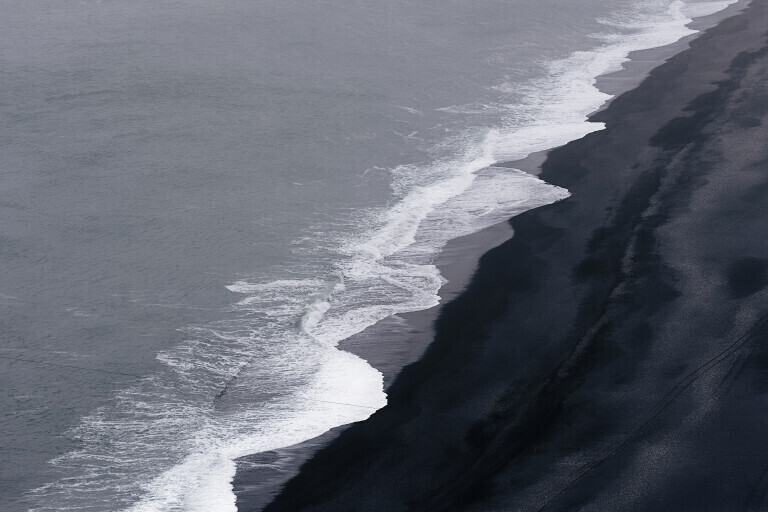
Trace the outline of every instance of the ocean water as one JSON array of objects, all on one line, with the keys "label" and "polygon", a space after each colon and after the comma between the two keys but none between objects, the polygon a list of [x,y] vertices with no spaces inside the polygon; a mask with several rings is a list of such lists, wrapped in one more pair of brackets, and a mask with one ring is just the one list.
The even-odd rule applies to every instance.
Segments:
[{"label": "ocean water", "polygon": [[0,509],[4,511],[235,511],[231,482],[237,457],[297,444],[343,424],[362,420],[387,403],[380,373],[361,358],[337,348],[339,342],[393,315],[438,305],[442,277],[433,262],[448,240],[480,230],[521,212],[565,198],[569,193],[518,170],[494,165],[553,147],[603,128],[585,117],[611,98],[594,87],[596,76],[619,69],[631,51],[668,44],[688,35],[690,18],[713,13],[734,2],[600,0],[483,0],[477,1],[267,0],[259,1],[35,0],[0,4],[0,327]]}]

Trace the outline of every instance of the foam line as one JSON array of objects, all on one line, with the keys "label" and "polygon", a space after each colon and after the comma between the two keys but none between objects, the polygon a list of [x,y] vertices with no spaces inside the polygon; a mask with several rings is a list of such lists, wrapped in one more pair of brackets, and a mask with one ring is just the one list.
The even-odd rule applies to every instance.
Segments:
[{"label": "foam line", "polygon": [[396,198],[387,209],[360,212],[360,228],[333,236],[317,232],[315,242],[334,253],[321,272],[290,270],[298,278],[261,282],[244,279],[227,287],[240,296],[225,321],[186,328],[186,342],[157,355],[164,368],[117,393],[111,403],[83,419],[70,433],[82,447],[53,461],[68,477],[32,491],[33,510],[203,511],[235,512],[232,482],[237,457],[297,444],[343,424],[364,420],[387,403],[381,374],[361,358],[336,348],[341,341],[392,315],[429,308],[440,302],[439,291],[444,281],[433,261],[449,240],[475,232],[527,210],[566,198],[568,192],[515,169],[493,167],[498,162],[523,158],[531,153],[553,148],[604,127],[586,118],[610,98],[595,87],[596,76],[618,70],[632,51],[666,45],[694,32],[686,27],[692,17],[715,12],[734,2],[671,3],[657,0],[641,15],[607,17],[602,23],[616,26],[616,34],[601,38],[595,50],[574,52],[568,58],[548,63],[546,76],[522,84],[500,83],[495,87],[524,100],[509,104],[450,106],[442,110],[460,116],[473,109],[497,115],[498,125],[488,128],[472,127],[440,145],[453,149],[426,165],[401,165],[391,170]]}]

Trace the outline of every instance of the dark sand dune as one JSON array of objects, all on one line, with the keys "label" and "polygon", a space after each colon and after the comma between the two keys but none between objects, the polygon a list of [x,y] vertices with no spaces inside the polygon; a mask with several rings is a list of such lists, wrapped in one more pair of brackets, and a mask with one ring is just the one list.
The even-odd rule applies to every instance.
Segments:
[{"label": "dark sand dune", "polygon": [[309,461],[266,510],[287,511],[610,510],[723,511],[768,509],[768,170],[768,0],[755,0],[746,11],[721,23],[653,73],[640,87],[622,96],[594,117],[608,127],[549,153],[541,178],[571,190],[572,198],[513,218],[514,238],[484,255],[468,290],[441,310],[434,341],[420,361],[405,368],[389,390],[390,404],[367,421],[352,426]]}]

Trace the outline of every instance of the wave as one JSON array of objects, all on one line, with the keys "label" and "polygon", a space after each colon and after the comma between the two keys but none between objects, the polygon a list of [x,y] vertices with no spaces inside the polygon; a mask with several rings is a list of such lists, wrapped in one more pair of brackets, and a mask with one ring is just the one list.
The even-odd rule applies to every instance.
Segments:
[{"label": "wave", "polygon": [[393,315],[437,306],[444,281],[433,261],[449,240],[479,231],[530,209],[564,199],[569,193],[519,170],[495,166],[498,162],[514,160],[567,143],[604,127],[586,119],[611,97],[595,88],[596,77],[620,69],[632,51],[665,45],[693,33],[687,26],[692,17],[716,12],[734,1],[696,3],[658,1],[641,15],[610,17],[600,21],[618,32],[597,38],[597,49],[573,52],[568,58],[548,63],[546,76],[522,84],[498,83],[495,89],[523,100],[508,103],[448,106],[443,111],[462,116],[473,112],[492,113],[499,121],[495,127],[469,129],[439,145],[443,155],[424,165],[402,165],[391,169],[395,199],[385,208],[358,212],[356,230],[309,233],[302,250],[310,252],[320,246],[327,255],[321,277],[305,277],[312,269],[285,269],[301,277],[262,282],[244,279],[227,287],[242,296],[220,323],[185,328],[186,341],[156,356],[164,368],[118,393],[112,403],[85,418],[68,435],[80,441],[82,448],[56,459],[53,463],[70,476],[32,491],[33,510],[90,510],[123,509],[135,512],[164,511],[236,511],[232,482],[238,457],[297,444],[343,424],[364,420],[386,404],[382,375],[361,358],[337,348],[340,342]]}]

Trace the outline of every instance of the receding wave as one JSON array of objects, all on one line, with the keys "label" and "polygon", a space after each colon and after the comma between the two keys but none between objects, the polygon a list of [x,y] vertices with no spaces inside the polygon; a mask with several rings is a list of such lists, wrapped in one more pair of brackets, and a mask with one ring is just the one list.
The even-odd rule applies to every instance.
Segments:
[{"label": "receding wave", "polygon": [[[222,322],[185,328],[186,341],[156,356],[164,368],[116,394],[110,405],[96,410],[69,433],[82,447],[53,461],[68,476],[32,491],[33,510],[41,510],[235,511],[231,482],[237,457],[299,443],[340,425],[363,420],[386,404],[382,375],[361,358],[338,349],[339,342],[394,314],[430,308],[440,302],[439,291],[444,281],[433,262],[448,240],[484,229],[521,212],[567,198],[568,192],[521,171],[494,166],[499,162],[513,160],[560,145],[602,128],[599,123],[587,123],[587,116],[610,98],[595,87],[595,77],[619,69],[631,51],[669,44],[689,34],[689,16],[712,13],[734,2],[658,2],[642,15],[608,16],[601,22],[617,27],[618,33],[596,39],[597,47],[548,64],[546,76],[521,84],[496,84],[496,88],[519,99],[508,104],[446,106],[444,111],[459,116],[474,112],[494,115],[498,121],[493,127],[468,127],[465,132],[441,142],[431,163],[396,166],[391,171],[395,198],[387,207],[356,212],[345,228],[310,231],[296,249],[308,255],[306,268],[285,270],[296,277],[266,282],[247,278],[228,286],[238,297]],[[315,246],[333,257],[312,258]]]}]

